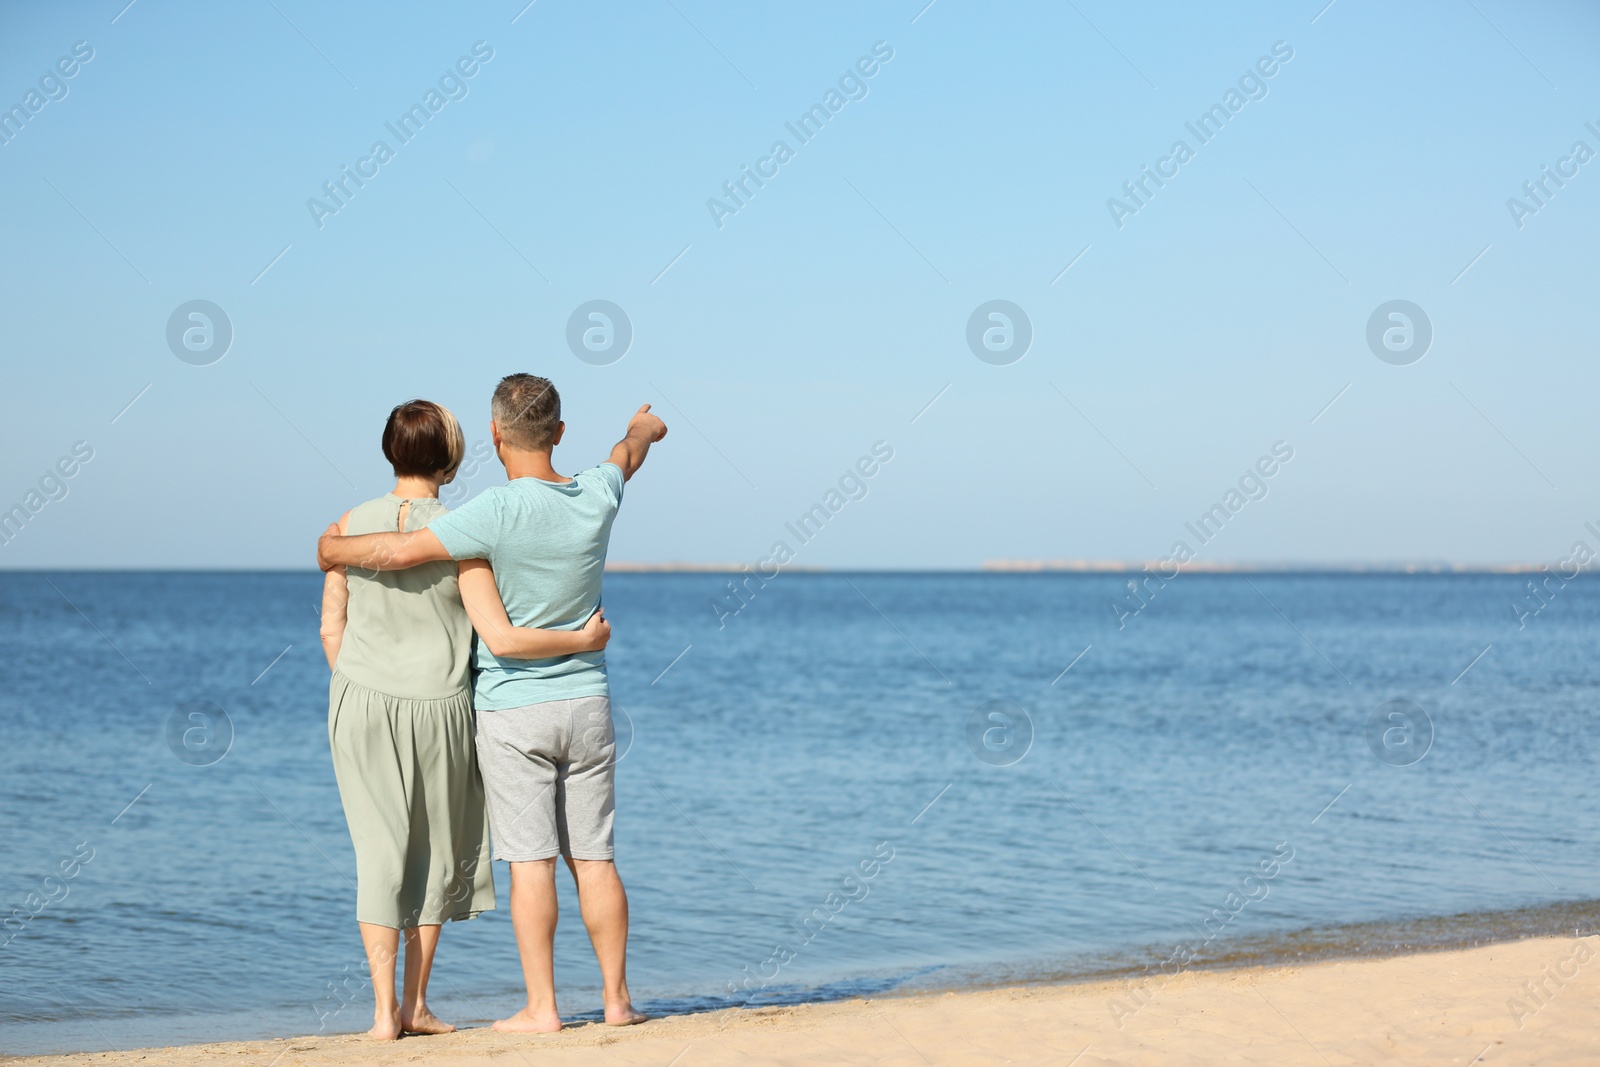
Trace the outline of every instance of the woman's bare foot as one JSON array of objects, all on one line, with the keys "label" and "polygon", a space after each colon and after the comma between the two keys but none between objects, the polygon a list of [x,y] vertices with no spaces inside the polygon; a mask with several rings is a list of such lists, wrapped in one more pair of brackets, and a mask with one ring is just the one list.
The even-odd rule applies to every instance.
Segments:
[{"label": "woman's bare foot", "polygon": [[397,1007],[387,1011],[380,1009],[375,1010],[373,1027],[366,1033],[371,1039],[383,1041],[393,1041],[401,1037],[402,1031],[399,1009]]},{"label": "woman's bare foot", "polygon": [[402,1010],[400,1018],[402,1028],[406,1033],[432,1035],[446,1034],[456,1031],[454,1026],[439,1019],[424,1005],[420,1005],[408,1011]]},{"label": "woman's bare foot", "polygon": [[559,1017],[554,1011],[534,1013],[525,1008],[513,1016],[494,1022],[491,1028],[500,1031],[526,1033],[538,1033],[557,1032],[563,1028]]},{"label": "woman's bare foot", "polygon": [[605,1012],[605,1024],[612,1026],[624,1026],[633,1025],[646,1021],[649,1017],[643,1013],[637,1011],[632,1007],[631,1002],[625,1001],[615,1006],[607,1005]]}]

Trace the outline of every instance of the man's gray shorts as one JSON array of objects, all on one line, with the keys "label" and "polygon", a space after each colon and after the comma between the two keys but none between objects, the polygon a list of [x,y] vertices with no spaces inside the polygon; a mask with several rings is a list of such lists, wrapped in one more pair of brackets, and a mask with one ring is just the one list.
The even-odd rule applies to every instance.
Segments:
[{"label": "man's gray shorts", "polygon": [[595,696],[544,702],[508,710],[477,710],[476,744],[493,837],[495,859],[516,862],[547,859],[559,855],[581,860],[613,860],[615,738],[608,696]]}]

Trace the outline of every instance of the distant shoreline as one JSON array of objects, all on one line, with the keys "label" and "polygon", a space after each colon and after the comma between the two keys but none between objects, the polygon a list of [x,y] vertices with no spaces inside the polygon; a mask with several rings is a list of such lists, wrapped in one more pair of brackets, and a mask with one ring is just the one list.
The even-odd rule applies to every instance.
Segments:
[{"label": "distant shoreline", "polygon": [[[1469,564],[1444,562],[1355,562],[1333,563],[1299,562],[1237,562],[1196,560],[1181,565],[1181,573],[1248,574],[1269,573],[1432,574],[1514,574],[1536,572],[1549,564],[1536,563]],[[981,572],[1034,572],[1113,573],[1136,572],[1169,565],[1170,561],[1146,560],[988,560],[980,567]]]},{"label": "distant shoreline", "polygon": [[[1546,563],[1469,564],[1442,562],[1350,562],[1344,563],[1195,561],[1182,565],[1181,573],[1240,574],[1326,573],[1331,574],[1517,574],[1538,572]],[[1100,574],[1136,573],[1168,564],[1163,560],[1010,560],[986,560],[977,568],[929,568],[783,567],[782,573],[915,573],[938,574],[1055,573]],[[606,571],[616,573],[743,573],[751,564],[674,562],[652,563],[621,561],[607,563]]]}]

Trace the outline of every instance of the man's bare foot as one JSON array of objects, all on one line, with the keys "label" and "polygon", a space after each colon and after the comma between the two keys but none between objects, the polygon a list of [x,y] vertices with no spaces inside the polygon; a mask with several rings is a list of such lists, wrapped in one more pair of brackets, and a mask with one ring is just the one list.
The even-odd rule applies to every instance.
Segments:
[{"label": "man's bare foot", "polygon": [[494,1022],[491,1028],[500,1031],[526,1033],[539,1033],[556,1032],[562,1029],[562,1022],[554,1011],[535,1013],[526,1008],[510,1017]]},{"label": "man's bare foot", "polygon": [[391,1011],[386,1012],[381,1009],[375,1011],[373,1027],[366,1033],[373,1040],[388,1041],[396,1040],[402,1036],[402,1030],[399,1011],[397,1007]]},{"label": "man's bare foot", "polygon": [[402,1009],[400,1019],[403,1032],[414,1034],[436,1035],[454,1032],[456,1027],[439,1019],[424,1005],[420,1005],[408,1012]]},{"label": "man's bare foot", "polygon": [[616,1006],[607,1006],[605,1013],[605,1024],[612,1026],[625,1026],[634,1025],[646,1021],[649,1017],[643,1013],[636,1011],[629,1002],[625,1002]]}]

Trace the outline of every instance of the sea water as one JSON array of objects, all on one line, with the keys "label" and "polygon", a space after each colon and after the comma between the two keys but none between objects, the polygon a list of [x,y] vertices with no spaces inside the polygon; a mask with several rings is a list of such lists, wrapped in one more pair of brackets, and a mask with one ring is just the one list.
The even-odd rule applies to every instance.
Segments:
[{"label": "sea water", "polygon": [[[1371,953],[1590,929],[1600,920],[1595,725],[1600,689],[1600,600],[1587,577],[1532,595],[1526,574],[1190,574],[1130,590],[1127,575],[786,573],[730,591],[728,574],[610,574],[604,598],[615,632],[608,654],[619,743],[616,846],[633,913],[628,976],[637,1005],[652,1014],[988,984],[1124,976],[1133,984],[1163,970]],[[71,1051],[366,1029],[372,1012],[354,914],[354,860],[329,760],[317,575],[294,573],[10,573],[0,574],[0,960],[0,1052]],[[444,930],[430,997],[442,1018],[474,1026],[517,1010],[522,986],[506,904],[508,869],[495,864],[499,909]],[[595,1018],[600,978],[564,871],[556,972],[564,1017]]]}]

